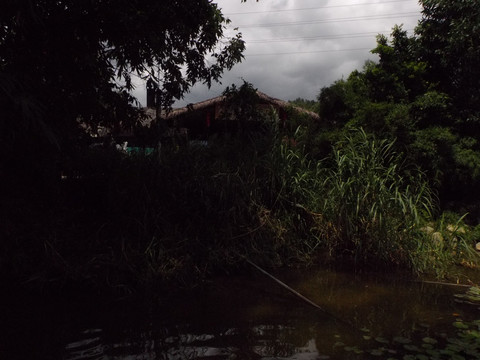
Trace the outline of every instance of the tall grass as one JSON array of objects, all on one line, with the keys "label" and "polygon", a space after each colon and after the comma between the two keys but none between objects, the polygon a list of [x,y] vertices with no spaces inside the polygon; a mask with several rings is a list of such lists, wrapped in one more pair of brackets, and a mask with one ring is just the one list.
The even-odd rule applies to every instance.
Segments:
[{"label": "tall grass", "polygon": [[401,157],[392,150],[394,142],[370,138],[362,129],[353,131],[336,144],[326,169],[322,169],[318,175],[323,177],[324,197],[320,206],[327,220],[335,226],[337,235],[327,241],[327,245],[334,253],[352,258],[355,264],[363,266],[370,264],[375,265],[411,265],[410,254],[416,246],[418,228],[420,224],[431,217],[435,199],[420,171],[402,169]]},{"label": "tall grass", "polygon": [[[372,268],[397,266],[417,270],[418,261],[417,256],[422,256],[417,250],[418,244],[424,242],[423,235],[419,230],[420,226],[431,218],[436,206],[436,199],[422,173],[413,167],[403,167],[401,155],[394,152],[392,141],[374,139],[361,129],[355,129],[346,134],[335,144],[329,157],[320,161],[310,159],[304,148],[297,146],[293,147],[282,144],[276,154],[282,163],[276,168],[280,170],[277,176],[284,179],[282,186],[286,188],[285,202],[294,204],[297,212],[297,217],[301,218],[304,225],[300,234],[304,237],[303,246],[317,253],[323,252],[329,254],[325,260],[359,268],[372,267]],[[295,135],[301,145],[304,134],[300,128]]]}]

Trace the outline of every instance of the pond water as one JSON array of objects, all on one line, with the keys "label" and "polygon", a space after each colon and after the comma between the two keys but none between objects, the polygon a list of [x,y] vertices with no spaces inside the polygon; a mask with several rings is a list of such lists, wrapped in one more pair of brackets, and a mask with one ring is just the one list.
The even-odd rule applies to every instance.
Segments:
[{"label": "pond water", "polygon": [[[253,272],[248,276],[217,279],[196,290],[145,298],[130,296],[124,299],[108,300],[91,295],[73,296],[67,294],[48,299],[3,292],[0,306],[0,359],[65,359],[72,360],[133,359],[293,359],[303,360],[324,359],[426,359],[475,358],[478,343],[475,330],[467,329],[469,322],[480,318],[478,307],[456,297],[455,294],[463,294],[468,288],[410,281],[390,276],[362,276],[323,270],[295,271],[275,272],[277,277],[319,305],[323,310],[315,308],[262,274]],[[472,346],[467,354],[463,347]],[[465,341],[465,331],[471,337]]]}]

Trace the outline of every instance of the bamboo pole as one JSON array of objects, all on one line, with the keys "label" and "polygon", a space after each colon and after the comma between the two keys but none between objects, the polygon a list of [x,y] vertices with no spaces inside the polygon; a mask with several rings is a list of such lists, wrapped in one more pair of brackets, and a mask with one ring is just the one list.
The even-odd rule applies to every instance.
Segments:
[{"label": "bamboo pole", "polygon": [[325,310],[311,300],[301,294],[283,282],[266,271],[251,261],[246,258],[244,258],[247,263],[248,263],[261,272],[292,293],[309,304],[320,310],[324,312],[326,312]]},{"label": "bamboo pole", "polygon": [[471,285],[458,283],[454,283],[437,281],[419,280],[417,282],[428,284],[442,285],[445,286],[464,287],[471,287],[476,285]]},{"label": "bamboo pole", "polygon": [[248,259],[244,255],[236,254],[245,260],[249,264],[262,273],[267,276],[286,289],[310,305],[321,311],[325,314],[330,317],[334,320],[349,326],[352,329],[358,332],[360,332],[356,326],[348,321],[340,318],[332,314],[318,305],[314,302],[298,292],[280,280],[269,273],[265,270]]}]

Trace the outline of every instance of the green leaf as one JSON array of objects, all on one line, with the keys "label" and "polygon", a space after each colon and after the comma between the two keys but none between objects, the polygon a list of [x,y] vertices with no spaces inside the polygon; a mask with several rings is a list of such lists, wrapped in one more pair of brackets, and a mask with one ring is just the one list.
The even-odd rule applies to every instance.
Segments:
[{"label": "green leaf", "polygon": [[430,337],[424,337],[422,340],[424,343],[434,345],[438,343],[438,341],[437,340]]},{"label": "green leaf", "polygon": [[412,340],[411,339],[400,336],[397,336],[393,338],[393,341],[401,344],[408,344],[412,342]]},{"label": "green leaf", "polygon": [[380,337],[375,337],[375,341],[380,342],[378,343],[389,344],[389,342],[386,338]]},{"label": "green leaf", "polygon": [[374,350],[370,350],[370,354],[374,356],[382,356],[384,353],[385,352],[381,349],[372,349]]},{"label": "green leaf", "polygon": [[468,334],[469,337],[477,339],[480,338],[480,332],[476,330],[470,330],[469,329]]},{"label": "green leaf", "polygon": [[415,345],[406,344],[403,346],[406,350],[411,351],[419,352],[421,350]]},{"label": "green leaf", "polygon": [[350,352],[355,352],[353,353],[359,354],[363,353],[363,350],[360,349],[356,346],[345,346],[344,349],[345,351]]},{"label": "green leaf", "polygon": [[460,329],[467,329],[470,327],[461,321],[457,321],[453,323],[453,326]]}]

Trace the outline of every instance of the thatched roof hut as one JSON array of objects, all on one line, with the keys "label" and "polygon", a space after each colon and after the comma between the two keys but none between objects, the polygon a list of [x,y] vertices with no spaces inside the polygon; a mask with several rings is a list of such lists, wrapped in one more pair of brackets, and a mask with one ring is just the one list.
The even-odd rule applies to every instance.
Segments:
[{"label": "thatched roof hut", "polygon": [[[230,105],[226,96],[222,95],[211,99],[188,105],[188,106],[167,111],[162,110],[161,118],[165,120],[171,134],[181,133],[188,134],[188,139],[207,139],[214,134],[231,134],[236,133],[239,129],[239,121],[230,112],[228,108]],[[289,117],[294,114],[304,116],[314,121],[319,121],[320,118],[318,114],[296,106],[286,101],[271,97],[257,90],[258,101],[257,105],[259,108],[260,112],[267,112],[273,108],[277,113],[280,120],[283,126],[287,126]],[[247,119],[242,126],[251,129],[256,129],[261,128],[261,122],[256,119]],[[156,108],[145,108],[145,113],[148,119],[146,123],[155,122],[156,114]]]},{"label": "thatched roof hut", "polygon": [[[180,117],[180,116],[207,109],[215,109],[214,113],[216,118],[221,112],[225,102],[225,96],[222,95],[217,97],[186,106],[182,108],[174,109],[169,112],[164,114],[162,117],[166,119],[174,119]],[[271,97],[262,92],[258,91],[257,92],[261,105],[270,105],[280,112],[280,110],[285,111],[292,110],[300,114],[303,114],[308,116],[314,120],[320,120],[319,115],[315,113],[293,105],[286,101]]]}]

